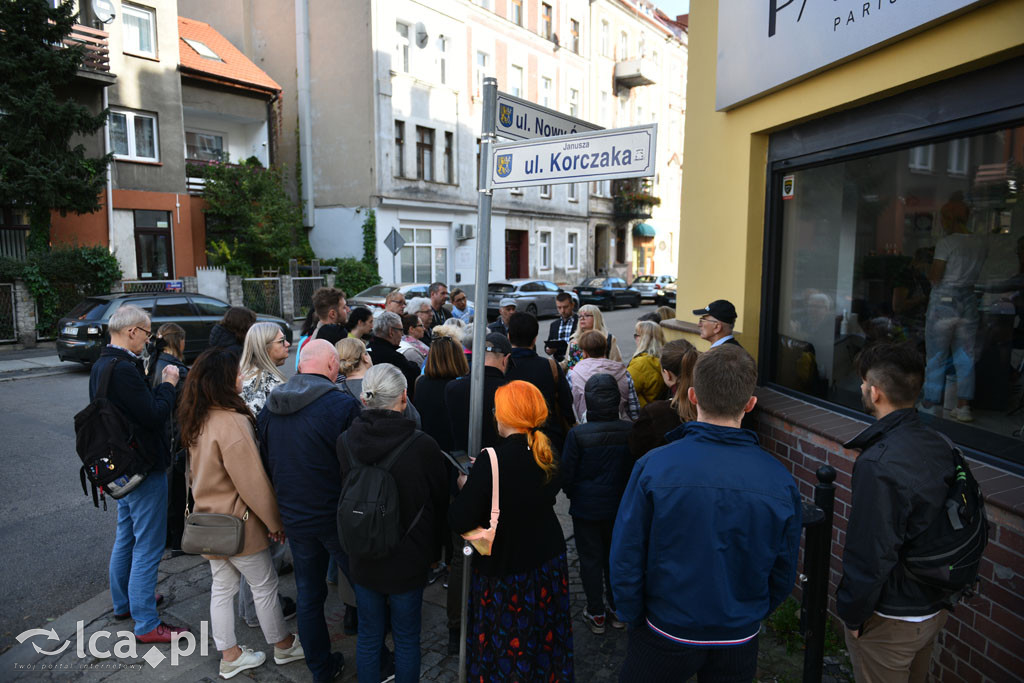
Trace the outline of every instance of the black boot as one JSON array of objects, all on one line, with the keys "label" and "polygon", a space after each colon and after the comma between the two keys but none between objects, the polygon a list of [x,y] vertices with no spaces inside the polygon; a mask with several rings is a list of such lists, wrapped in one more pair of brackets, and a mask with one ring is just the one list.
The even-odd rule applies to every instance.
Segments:
[{"label": "black boot", "polygon": [[356,635],[358,632],[358,619],[357,608],[354,606],[346,605],[343,621],[343,630],[346,635]]}]

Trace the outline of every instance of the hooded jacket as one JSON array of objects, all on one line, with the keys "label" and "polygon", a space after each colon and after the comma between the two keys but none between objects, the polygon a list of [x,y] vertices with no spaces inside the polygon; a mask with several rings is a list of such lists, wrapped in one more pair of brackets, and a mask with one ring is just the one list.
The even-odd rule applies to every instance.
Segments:
[{"label": "hooded jacket", "polygon": [[336,455],[336,443],[340,434],[345,431],[360,412],[360,404],[350,395],[344,392],[330,379],[321,375],[299,373],[272,392],[256,421],[261,454],[277,495],[279,510],[287,535],[309,535],[336,534],[336,512],[341,489],[341,475]]},{"label": "hooded jacket", "polygon": [[874,611],[891,616],[928,616],[945,607],[948,596],[944,591],[921,584],[905,575],[900,559],[909,542],[924,532],[943,510],[954,468],[951,450],[942,437],[921,422],[914,408],[892,412],[867,428],[846,444],[847,448],[864,449],[855,462],[852,480],[852,508],[847,525],[846,542],[843,554],[843,575],[837,591],[837,613],[849,628],[858,629]]},{"label": "hooded jacket", "polygon": [[389,470],[397,485],[400,522],[405,534],[393,554],[382,559],[349,558],[352,581],[360,585],[385,594],[402,593],[425,587],[429,564],[437,559],[445,536],[449,491],[448,479],[443,457],[437,444],[430,436],[416,429],[412,421],[392,410],[370,409],[359,414],[348,430],[338,439],[337,454],[343,480],[351,470],[347,452],[359,462],[371,465],[378,463],[396,450],[410,435],[417,435]]},{"label": "hooded jacket", "polygon": [[585,387],[588,379],[595,374],[609,374],[615,379],[620,392],[619,419],[630,419],[629,406],[629,399],[630,387],[626,368],[621,362],[603,358],[585,358],[576,364],[569,376],[573,400],[573,406],[577,421],[583,422],[586,408],[585,395]]},{"label": "hooded jacket", "polygon": [[677,640],[705,642],[739,641],[757,634],[762,621],[790,594],[794,583],[801,530],[801,499],[792,476],[781,463],[759,447],[756,435],[748,430],[690,421],[669,434],[669,443],[648,453],[635,464],[619,508],[612,539],[610,572],[613,593],[620,618],[638,628],[646,622]]},{"label": "hooded jacket", "polygon": [[581,519],[592,520],[610,520],[615,518],[621,496],[629,478],[633,463],[629,448],[629,438],[633,423],[618,418],[619,388],[614,378],[606,374],[596,374],[588,380],[585,389],[588,421],[573,428],[566,438],[560,465],[563,488],[570,500],[570,515]]}]

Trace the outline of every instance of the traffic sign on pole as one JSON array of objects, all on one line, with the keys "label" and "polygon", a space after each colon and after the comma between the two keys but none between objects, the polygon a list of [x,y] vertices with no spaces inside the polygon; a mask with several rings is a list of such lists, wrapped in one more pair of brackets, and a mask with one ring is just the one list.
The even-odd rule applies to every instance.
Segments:
[{"label": "traffic sign on pole", "polygon": [[651,176],[655,174],[655,163],[657,123],[642,126],[614,129],[549,138],[496,144],[493,148],[493,157],[489,178],[491,188],[517,187]]},{"label": "traffic sign on pole", "polygon": [[385,245],[393,255],[397,254],[405,244],[405,240],[397,230],[393,228],[384,240]]},{"label": "traffic sign on pole", "polygon": [[518,140],[550,137],[602,130],[604,128],[576,118],[499,91],[497,95],[495,128],[496,136]]}]

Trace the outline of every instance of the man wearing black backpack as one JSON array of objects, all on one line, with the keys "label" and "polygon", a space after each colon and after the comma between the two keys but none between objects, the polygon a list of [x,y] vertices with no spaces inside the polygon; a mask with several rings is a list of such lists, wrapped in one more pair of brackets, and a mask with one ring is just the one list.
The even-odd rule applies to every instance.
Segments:
[{"label": "man wearing black backpack", "polygon": [[169,432],[166,427],[174,407],[179,373],[175,365],[169,365],[162,371],[162,383],[153,388],[148,384],[140,355],[152,334],[150,318],[141,308],[124,305],[115,311],[109,321],[110,342],[92,368],[89,389],[91,402],[95,397],[103,376],[109,372],[107,397],[133,427],[137,449],[146,460],[145,470],[133,473],[147,476],[136,487],[117,501],[118,515],[116,537],[110,558],[109,577],[115,619],[134,618],[134,634],[140,643],[171,642],[175,633],[189,630],[163,624],[156,608],[162,597],[155,594],[158,568],[165,547],[167,528],[168,485],[165,473],[170,463]]},{"label": "man wearing black backpack", "polygon": [[879,419],[844,446],[862,450],[855,463],[852,481],[852,510],[849,517],[843,559],[843,574],[837,593],[837,611],[846,626],[846,641],[858,683],[869,681],[926,681],[935,636],[945,626],[952,593],[909,576],[905,563],[909,552],[936,531],[939,515],[946,515],[945,505],[955,466],[951,447],[943,437],[920,421],[914,406],[924,380],[924,363],[914,348],[884,342],[864,349],[860,361],[861,387],[864,407]]}]

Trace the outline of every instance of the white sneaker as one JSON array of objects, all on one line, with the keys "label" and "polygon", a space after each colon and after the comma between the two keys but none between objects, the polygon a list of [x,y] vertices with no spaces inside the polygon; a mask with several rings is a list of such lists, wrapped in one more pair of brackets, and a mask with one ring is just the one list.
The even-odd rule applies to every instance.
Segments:
[{"label": "white sneaker", "polygon": [[921,413],[937,417],[941,417],[942,413],[942,406],[938,404],[927,405],[922,401],[917,402],[917,410]]},{"label": "white sneaker", "polygon": [[953,409],[950,413],[951,418],[957,421],[966,423],[974,421],[970,406],[966,405]]},{"label": "white sneaker", "polygon": [[304,652],[300,642],[298,634],[294,634],[294,641],[292,647],[287,649],[282,649],[274,646],[274,660],[276,664],[281,665],[304,659]]},{"label": "white sneaker", "polygon": [[221,658],[219,669],[220,678],[229,679],[241,672],[245,670],[256,668],[262,665],[266,659],[266,655],[262,652],[258,652],[241,645],[242,654],[236,660],[229,662]]}]

